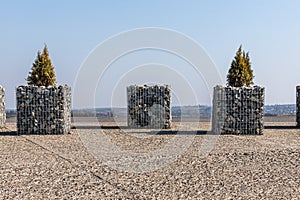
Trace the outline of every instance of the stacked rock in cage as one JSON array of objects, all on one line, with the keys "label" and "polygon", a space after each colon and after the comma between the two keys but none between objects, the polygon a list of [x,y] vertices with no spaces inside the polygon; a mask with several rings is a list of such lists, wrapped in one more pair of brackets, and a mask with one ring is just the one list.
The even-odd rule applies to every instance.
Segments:
[{"label": "stacked rock in cage", "polygon": [[263,134],[263,124],[264,102],[264,88],[259,86],[247,87],[231,87],[217,86],[214,88],[213,105],[213,120],[212,131],[217,134]]},{"label": "stacked rock in cage", "polygon": [[144,85],[142,86],[132,85],[127,87],[128,115],[127,120],[128,118],[128,126],[136,128],[154,128],[167,129],[171,128],[171,87],[168,85],[159,86],[159,85],[150,86]]},{"label": "stacked rock in cage", "polygon": [[17,105],[17,128],[18,134],[65,134],[70,132],[71,124],[71,89],[67,85],[63,86],[50,86],[46,87],[40,86],[41,87],[29,85],[31,86],[20,86],[16,89]]},{"label": "stacked rock in cage", "polygon": [[296,125],[299,126],[300,126],[300,86],[296,86]]},{"label": "stacked rock in cage", "polygon": [[0,86],[0,128],[6,127],[5,126],[6,117],[5,106],[5,91],[4,87]]}]

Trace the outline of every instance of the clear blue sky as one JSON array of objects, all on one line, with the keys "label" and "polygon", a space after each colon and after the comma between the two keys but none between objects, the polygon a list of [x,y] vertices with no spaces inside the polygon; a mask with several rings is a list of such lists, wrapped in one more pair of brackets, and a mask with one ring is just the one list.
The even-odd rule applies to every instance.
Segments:
[{"label": "clear blue sky", "polygon": [[[7,100],[7,108],[15,108],[15,87],[22,84],[26,84],[25,80],[38,51],[47,43],[55,69],[58,83],[73,85],[78,69],[91,50],[107,38],[120,32],[135,28],[150,27],[159,27],[173,29],[191,37],[203,46],[217,66],[224,80],[231,61],[239,45],[243,44],[244,50],[249,51],[255,76],[255,83],[266,87],[266,104],[272,104],[295,103],[295,86],[300,83],[300,66],[299,62],[300,48],[300,1],[294,0],[281,1],[271,0],[237,1],[239,0],[219,1],[215,0],[209,1],[196,0],[192,1],[158,0],[145,1],[141,0],[115,1],[71,1],[67,0],[35,1],[31,0],[25,1],[1,1],[0,10],[0,44],[0,84],[6,88]],[[207,100],[199,101],[203,104],[207,104]]]}]

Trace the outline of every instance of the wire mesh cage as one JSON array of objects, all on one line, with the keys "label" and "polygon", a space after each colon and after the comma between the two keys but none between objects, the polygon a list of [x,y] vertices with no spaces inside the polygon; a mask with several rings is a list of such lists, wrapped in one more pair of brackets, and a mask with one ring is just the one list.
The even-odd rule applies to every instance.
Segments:
[{"label": "wire mesh cage", "polygon": [[127,99],[128,103],[127,110],[128,117],[127,115],[128,126],[136,128],[156,128],[167,129],[171,128],[171,88],[169,85],[157,86],[159,85],[150,86],[144,85],[142,86],[132,85],[127,87]]},{"label": "wire mesh cage", "polygon": [[214,133],[219,134],[263,134],[263,124],[264,102],[264,88],[259,86],[247,87],[231,87],[217,86],[214,87],[213,106],[213,123],[212,128]]},{"label": "wire mesh cage", "polygon": [[3,86],[0,86],[0,128],[6,127],[5,126],[6,118],[5,103],[5,90]]},{"label": "wire mesh cage", "polygon": [[17,126],[18,134],[65,134],[70,132],[71,124],[71,89],[66,85],[62,86],[51,86],[47,87],[29,86],[20,86],[16,89],[17,105]]},{"label": "wire mesh cage", "polygon": [[300,126],[300,86],[296,86],[296,125],[299,126]]}]

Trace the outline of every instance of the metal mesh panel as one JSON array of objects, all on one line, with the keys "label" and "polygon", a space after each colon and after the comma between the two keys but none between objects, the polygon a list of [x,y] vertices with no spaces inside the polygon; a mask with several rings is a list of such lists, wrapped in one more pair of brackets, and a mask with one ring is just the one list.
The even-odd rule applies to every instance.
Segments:
[{"label": "metal mesh panel", "polygon": [[140,86],[133,85],[127,87],[127,97],[128,105],[127,107],[128,115],[127,119],[129,127],[142,128],[162,128],[167,129],[171,128],[171,88],[169,85],[161,86],[156,85],[154,86],[146,86],[148,85]]},{"label": "metal mesh panel", "polygon": [[0,128],[6,127],[5,126],[6,117],[5,106],[5,91],[3,87],[1,85],[0,88]]},{"label": "metal mesh panel", "polygon": [[297,126],[300,126],[300,86],[296,86],[296,122]]},{"label": "metal mesh panel", "polygon": [[70,132],[71,124],[71,91],[70,87],[66,86],[51,86],[47,87],[27,86],[19,86],[16,91],[17,103],[17,126],[18,134],[65,134]]},{"label": "metal mesh panel", "polygon": [[264,101],[264,88],[259,86],[249,87],[229,87],[217,86],[214,88],[213,111],[213,132],[219,134],[263,134],[263,123]]}]

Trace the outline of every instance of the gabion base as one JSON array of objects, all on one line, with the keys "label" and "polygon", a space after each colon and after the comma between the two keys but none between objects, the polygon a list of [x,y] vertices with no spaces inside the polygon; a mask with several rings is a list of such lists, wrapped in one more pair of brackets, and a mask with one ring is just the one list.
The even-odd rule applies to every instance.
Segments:
[{"label": "gabion base", "polygon": [[0,86],[0,128],[4,128],[5,126],[6,117],[5,104],[5,91],[4,87]]},{"label": "gabion base", "polygon": [[263,124],[264,102],[264,88],[259,86],[249,87],[229,87],[217,86],[214,88],[213,107],[213,120],[212,131],[217,134],[263,134]]},{"label": "gabion base", "polygon": [[140,86],[133,85],[127,87],[128,113],[128,126],[135,128],[150,128],[171,129],[171,87],[167,85],[163,86],[146,86],[148,85]]},{"label": "gabion base", "polygon": [[300,126],[300,86],[296,86],[296,125],[299,126]]},{"label": "gabion base", "polygon": [[16,91],[17,103],[17,128],[18,134],[65,134],[70,132],[71,124],[71,89],[66,85],[64,86],[51,86],[47,87],[27,86],[19,86]]}]

